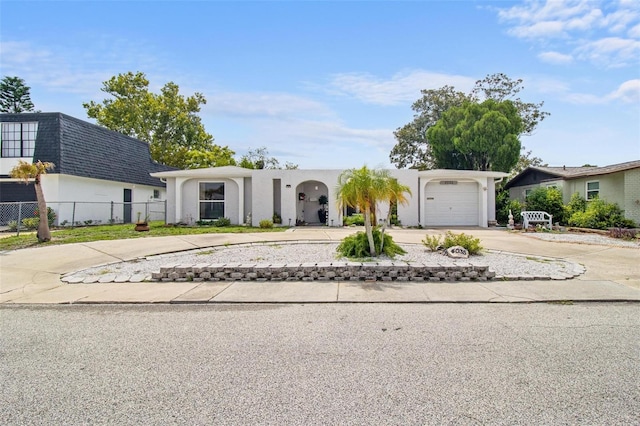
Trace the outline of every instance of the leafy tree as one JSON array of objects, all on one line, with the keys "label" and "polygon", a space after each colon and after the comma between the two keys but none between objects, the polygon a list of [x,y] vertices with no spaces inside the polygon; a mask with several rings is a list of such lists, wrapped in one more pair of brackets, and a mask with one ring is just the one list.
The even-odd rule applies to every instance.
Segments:
[{"label": "leafy tree", "polygon": [[522,122],[515,107],[511,101],[496,101],[489,99],[481,103],[465,102],[462,106],[449,108],[435,125],[428,129],[427,135],[432,151],[432,155],[438,167],[454,169],[487,170],[502,171],[508,172],[517,163],[521,148],[520,142],[518,138],[522,128]]},{"label": "leafy tree", "polygon": [[[250,149],[249,148],[248,153],[241,157],[239,164],[240,167],[251,169],[282,169],[279,161],[274,157],[269,156],[267,148],[263,146],[254,150]],[[284,168],[287,169],[297,169],[298,165],[287,162]]]},{"label": "leafy tree", "polygon": [[200,106],[207,103],[202,94],[198,93],[188,97],[179,94],[179,86],[172,82],[166,83],[158,95],[149,91],[149,82],[144,74],[128,72],[114,77],[103,83],[102,91],[110,95],[113,99],[104,99],[101,104],[93,101],[83,104],[89,117],[96,119],[97,123],[103,126],[149,143],[152,158],[159,163],[180,168],[210,167],[233,164],[233,152],[227,147],[222,147],[213,144],[213,137],[206,132],[199,116]]},{"label": "leafy tree", "polygon": [[0,112],[9,113],[34,112],[34,106],[30,97],[30,87],[26,86],[24,80],[16,76],[14,77],[5,76],[0,82]]},{"label": "leafy tree", "polygon": [[513,103],[522,121],[521,134],[531,134],[537,126],[549,113],[541,111],[543,103],[526,103],[516,96],[523,88],[521,79],[512,80],[503,73],[489,75],[482,80],[477,81],[473,90],[468,94],[457,91],[452,86],[445,86],[439,89],[427,90],[421,90],[422,97],[412,104],[412,108],[415,113],[413,121],[399,128],[394,132],[397,142],[390,154],[390,161],[399,168],[416,168],[421,170],[442,167],[433,156],[432,149],[427,134],[428,129],[435,125],[445,112],[453,107],[459,107],[465,102],[473,102],[478,103],[482,100],[491,99],[497,102],[509,100]]},{"label": "leafy tree", "polygon": [[445,86],[439,89],[422,90],[422,97],[413,103],[412,108],[415,112],[413,121],[397,129],[394,133],[397,143],[393,148],[390,154],[390,161],[399,168],[409,167],[421,170],[435,168],[435,163],[432,156],[431,148],[426,135],[427,130],[438,122],[444,112],[455,106],[460,106],[466,101],[472,100],[470,96],[456,90],[451,86]]},{"label": "leafy tree", "polygon": [[[361,169],[349,169],[342,172],[338,178],[338,205],[341,209],[345,206],[357,208],[364,214],[364,219],[365,231],[369,245],[369,250],[371,257],[376,256],[376,247],[373,234],[373,224],[375,213],[376,203],[381,202],[390,201],[395,198],[397,201],[404,200],[404,193],[410,191],[407,187],[399,184],[396,179],[392,178],[387,170],[373,170],[364,165]],[[385,242],[381,241],[381,251]]]},{"label": "leafy tree", "polygon": [[46,242],[51,240],[51,235],[49,227],[48,215],[48,211],[41,184],[41,176],[54,167],[53,163],[39,161],[35,163],[31,164],[20,159],[17,164],[10,172],[10,176],[14,178],[22,180],[26,185],[33,179],[37,199],[39,218],[37,237],[40,242]]}]

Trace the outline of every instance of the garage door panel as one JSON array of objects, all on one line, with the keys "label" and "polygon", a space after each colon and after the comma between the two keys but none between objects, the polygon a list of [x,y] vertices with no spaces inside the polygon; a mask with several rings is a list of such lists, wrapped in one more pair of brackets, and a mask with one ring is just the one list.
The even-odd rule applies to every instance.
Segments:
[{"label": "garage door panel", "polygon": [[478,220],[479,206],[478,197],[478,185],[474,182],[458,182],[455,184],[442,184],[439,182],[431,182],[427,184],[425,194],[425,204],[426,226],[478,226]]}]

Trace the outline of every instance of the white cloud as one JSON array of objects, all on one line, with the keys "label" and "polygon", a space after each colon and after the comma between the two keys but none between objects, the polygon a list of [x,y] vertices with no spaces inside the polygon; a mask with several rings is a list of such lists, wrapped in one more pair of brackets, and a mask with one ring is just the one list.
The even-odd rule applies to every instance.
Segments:
[{"label": "white cloud", "polygon": [[601,96],[591,94],[577,93],[573,93],[566,95],[564,99],[570,103],[582,105],[600,105],[609,104],[613,102],[619,101],[623,103],[633,104],[637,105],[640,104],[640,79],[634,79],[623,82],[618,88],[611,92]]},{"label": "white cloud", "polygon": [[[590,0],[527,0],[524,4],[504,9],[498,9],[498,16],[501,21],[513,26],[506,31],[515,37],[543,43],[548,48],[548,44],[552,42],[555,51],[564,55],[571,55],[577,59],[590,62],[606,68],[628,66],[636,63],[640,50],[640,2],[624,0],[613,2]],[[538,58],[549,63],[566,63],[558,60],[562,58],[541,53]]]},{"label": "white cloud", "polygon": [[333,93],[354,97],[365,103],[381,105],[395,105],[411,103],[420,97],[420,91],[424,89],[434,89],[450,85],[461,91],[470,91],[476,80],[465,76],[436,73],[420,70],[396,73],[390,79],[383,79],[368,73],[347,73],[334,75],[329,85]]},{"label": "white cloud", "polygon": [[564,54],[557,52],[549,52],[543,52],[538,54],[538,58],[543,62],[554,64],[568,64],[573,62],[573,56]]},{"label": "white cloud", "polygon": [[625,103],[629,103],[640,104],[640,79],[633,79],[625,82],[621,84],[617,90],[608,95],[608,98],[614,100],[620,100]]},{"label": "white cloud", "polygon": [[283,93],[253,92],[255,93],[224,92],[207,94],[207,98],[211,101],[202,109],[208,111],[233,117],[247,117],[268,118],[279,117],[284,119],[289,117],[310,115],[317,116],[331,116],[332,112],[324,105],[316,101],[295,95]]},{"label": "white cloud", "polygon": [[584,44],[575,51],[578,58],[605,65],[608,67],[617,67],[629,65],[631,63],[637,64],[640,53],[640,41],[613,37],[608,37]]}]

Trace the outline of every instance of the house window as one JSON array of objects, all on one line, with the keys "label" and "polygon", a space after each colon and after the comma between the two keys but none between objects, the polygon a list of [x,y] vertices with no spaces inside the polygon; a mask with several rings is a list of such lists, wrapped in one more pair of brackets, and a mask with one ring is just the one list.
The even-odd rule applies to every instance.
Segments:
[{"label": "house window", "polygon": [[15,123],[9,122],[1,123],[0,139],[1,147],[1,157],[6,158],[10,158],[33,157],[34,153],[38,124],[37,122]]},{"label": "house window", "polygon": [[599,181],[592,181],[586,183],[586,199],[589,200],[596,198],[599,196]]},{"label": "house window", "polygon": [[526,189],[525,188],[524,193],[525,198],[529,196],[533,190],[534,189]]},{"label": "house window", "polygon": [[224,183],[218,182],[201,182],[199,185],[199,200],[200,220],[210,220],[222,218],[224,217],[225,205],[225,188]]},{"label": "house window", "polygon": [[156,189],[154,189],[153,192],[153,198],[156,199],[160,199],[160,190]]}]

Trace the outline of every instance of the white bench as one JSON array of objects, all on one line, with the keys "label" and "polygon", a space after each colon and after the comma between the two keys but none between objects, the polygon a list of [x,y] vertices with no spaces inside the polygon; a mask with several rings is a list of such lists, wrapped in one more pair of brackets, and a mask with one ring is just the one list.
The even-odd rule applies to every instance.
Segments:
[{"label": "white bench", "polygon": [[523,225],[524,229],[528,229],[529,224],[536,223],[542,223],[547,225],[549,229],[552,229],[552,216],[546,212],[542,211],[522,211],[521,215],[523,219]]}]

